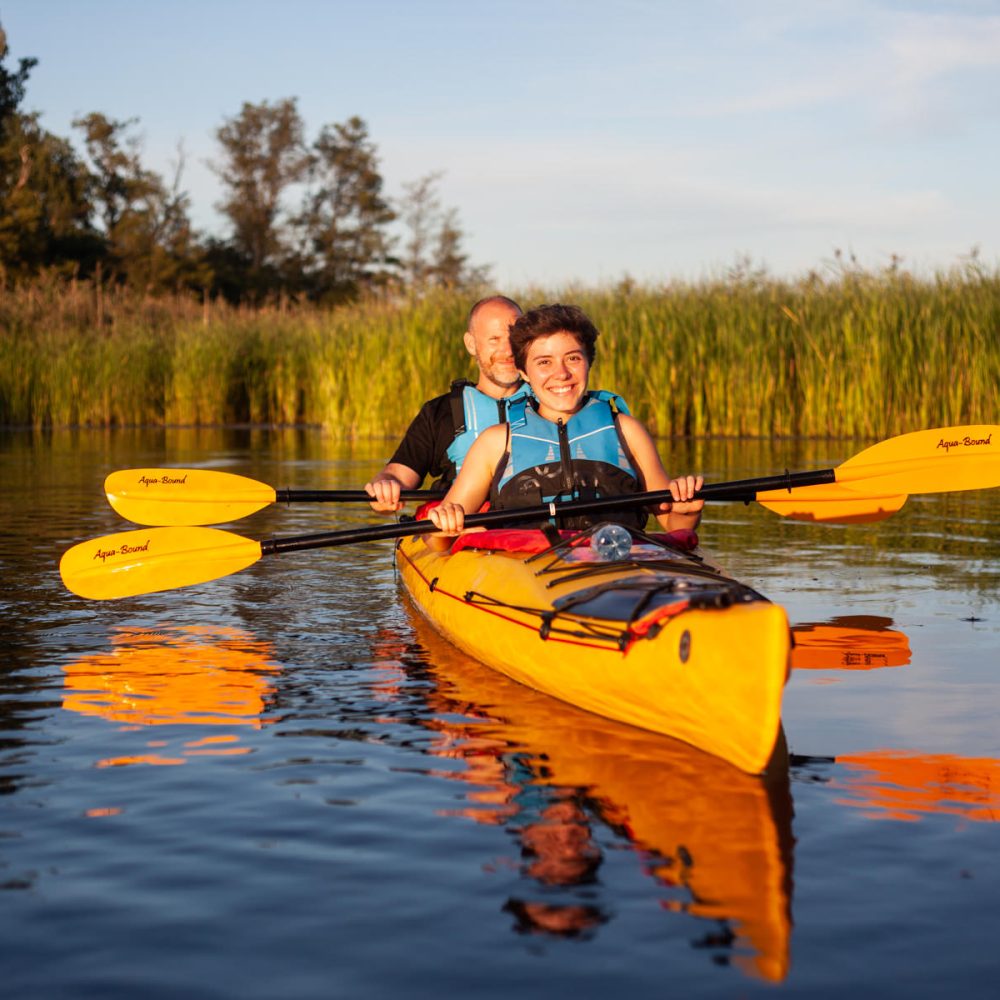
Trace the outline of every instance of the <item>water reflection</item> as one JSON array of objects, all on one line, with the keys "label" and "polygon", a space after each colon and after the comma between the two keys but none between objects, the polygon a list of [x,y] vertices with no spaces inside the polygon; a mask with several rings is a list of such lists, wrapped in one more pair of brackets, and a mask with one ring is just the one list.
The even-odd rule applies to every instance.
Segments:
[{"label": "water reflection", "polygon": [[464,770],[441,770],[441,775],[469,786],[454,814],[507,829],[518,843],[518,856],[496,863],[519,872],[524,887],[504,903],[517,932],[575,937],[592,933],[613,915],[592,889],[605,858],[606,830],[628,843],[662,891],[661,908],[713,922],[709,930],[691,943],[719,962],[730,963],[766,980],[781,981],[788,971],[791,928],[792,816],[787,759],[778,760],[767,780],[747,775],[718,759],[683,744],[585,713],[521,686],[461,654],[410,609],[420,664],[436,678],[436,689],[427,696],[434,714],[427,723],[438,735],[429,752],[438,757],[462,759]]},{"label": "water reflection", "polygon": [[892,628],[893,619],[879,616],[856,615],[835,617],[826,622],[796,624],[792,629],[794,643],[791,658],[792,669],[829,669],[866,670],[908,665],[911,653],[908,637],[902,632]]},{"label": "water reflection", "polygon": [[[483,982],[558,980],[582,996],[600,993],[612,950],[633,995],[726,993],[715,962],[737,963],[796,992],[845,993],[862,966],[884,994],[962,981],[990,994],[998,793],[996,732],[1000,490],[912,497],[900,515],[873,527],[805,525],[744,505],[717,505],[705,517],[705,539],[733,571],[788,608],[799,627],[800,652],[824,671],[793,676],[785,716],[794,749],[829,755],[792,758],[796,819],[795,910],[800,926],[795,976],[789,975],[792,885],[791,803],[783,774],[770,786],[677,744],[608,723],[529,692],[471,662],[423,629],[416,642],[396,603],[389,552],[363,546],[273,566],[204,588],[112,607],[71,600],[57,583],[57,558],[75,541],[121,529],[101,492],[103,477],[115,468],[168,465],[216,467],[295,488],[354,487],[383,464],[395,442],[342,444],[312,433],[170,429],[42,435],[0,433],[0,550],[7,626],[0,675],[0,888],[9,913],[8,964],[32,969],[8,988],[19,995],[67,995],[174,983],[174,993],[203,993],[206,970],[248,994],[279,979],[293,960],[304,993],[330,993],[330,982],[357,982],[393,996],[434,968],[444,989],[461,993],[441,955],[468,954]],[[701,469],[717,480],[836,464],[854,449],[843,442],[670,442],[673,466]],[[223,650],[221,674],[238,688],[221,699],[185,695],[158,706],[126,648],[161,646],[162,662],[148,674],[211,672]],[[302,506],[263,511],[239,531],[258,538],[349,524],[369,517],[364,511]],[[832,614],[869,609],[907,623],[909,644],[873,647],[900,630],[889,617],[847,646],[830,630],[852,624]],[[387,622],[399,625],[396,640],[370,662],[372,633]],[[113,767],[142,760],[188,763],[184,768]],[[236,627],[207,633],[175,628],[182,622]],[[212,942],[200,957],[183,946],[192,936]],[[169,620],[153,632],[112,627]],[[254,756],[197,758],[252,747]],[[129,705],[129,682],[145,695]]]},{"label": "water reflection", "polygon": [[[219,626],[177,626],[167,623],[152,629],[119,627],[111,635],[111,650],[80,657],[64,665],[63,710],[121,723],[123,731],[159,726],[260,727],[266,723],[266,708],[277,667],[269,645],[240,630]],[[183,741],[178,755],[163,752],[171,746],[169,739],[149,739],[149,753],[109,758],[98,762],[99,767],[131,764],[176,765],[194,756],[239,754],[248,752],[235,732],[203,736]]]},{"label": "water reflection", "polygon": [[[845,792],[837,803],[864,810],[870,818],[913,822],[929,815],[951,815],[978,822],[994,822],[1000,819],[1000,759],[924,753],[895,749],[878,749],[865,752],[813,760],[824,764],[823,770],[836,763],[836,774],[822,777],[832,788]],[[792,628],[795,641],[791,662],[795,669],[866,670],[909,665],[911,653],[907,635],[893,628],[893,618],[865,616],[839,616],[822,623],[799,624]]]},{"label": "water reflection", "polygon": [[1000,818],[1000,760],[992,758],[973,758],[944,754],[928,755],[898,750],[881,749],[859,754],[839,755],[836,762],[844,769],[831,784],[845,793],[840,804],[863,809],[870,818],[915,821],[930,815],[949,815],[976,822],[997,822]]}]

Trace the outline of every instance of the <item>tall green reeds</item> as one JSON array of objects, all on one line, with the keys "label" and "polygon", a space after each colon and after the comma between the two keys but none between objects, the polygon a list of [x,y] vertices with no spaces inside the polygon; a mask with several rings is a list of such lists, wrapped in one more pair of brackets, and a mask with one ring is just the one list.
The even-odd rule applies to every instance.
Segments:
[{"label": "tall green reeds", "polygon": [[599,293],[581,300],[604,333],[598,380],[621,390],[658,434],[733,435],[880,436],[933,425],[996,421],[1000,410],[1000,277],[952,274],[921,282],[907,275],[848,275],[835,282],[732,282],[686,286],[655,292]]},{"label": "tall green reeds", "polygon": [[[997,420],[1000,400],[1000,275],[975,270],[918,279],[904,273],[844,274],[833,280],[778,281],[755,278],[677,285],[529,292],[523,302],[575,301],[588,311],[602,332],[592,385],[618,390],[657,435],[881,436],[929,426]],[[180,298],[155,300],[52,281],[0,293],[0,423],[38,426],[243,423],[320,425],[340,436],[398,435],[426,397],[444,391],[452,378],[474,372],[461,340],[469,296],[443,292],[419,300],[362,302],[332,310],[279,307],[238,309]]]}]

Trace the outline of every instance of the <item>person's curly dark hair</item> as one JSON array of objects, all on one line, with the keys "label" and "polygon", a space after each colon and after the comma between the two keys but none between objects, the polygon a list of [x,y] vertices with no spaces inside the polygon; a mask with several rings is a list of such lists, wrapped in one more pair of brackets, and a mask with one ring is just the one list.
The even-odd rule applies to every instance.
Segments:
[{"label": "person's curly dark hair", "polygon": [[595,345],[600,332],[579,306],[556,304],[544,304],[529,310],[519,317],[510,327],[510,344],[516,367],[524,372],[529,347],[534,340],[560,332],[565,332],[575,336],[586,356],[589,365],[593,364],[596,353]]}]

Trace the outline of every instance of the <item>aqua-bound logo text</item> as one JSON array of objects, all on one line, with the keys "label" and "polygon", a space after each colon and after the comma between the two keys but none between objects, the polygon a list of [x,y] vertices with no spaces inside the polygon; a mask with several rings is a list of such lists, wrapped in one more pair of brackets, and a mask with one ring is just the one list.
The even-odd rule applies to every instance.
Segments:
[{"label": "aqua-bound logo text", "polygon": [[148,539],[142,544],[131,545],[127,543],[123,543],[116,548],[108,549],[107,550],[98,548],[93,558],[98,559],[105,563],[107,559],[121,556],[125,556],[148,551],[150,543],[150,539]]},{"label": "aqua-bound logo text", "polygon": [[139,480],[139,484],[144,486],[161,485],[181,485],[185,484],[187,478],[187,474],[180,477],[175,477],[165,474],[159,477],[154,477],[140,476]]},{"label": "aqua-bound logo text", "polygon": [[943,449],[947,452],[952,448],[963,447],[988,446],[991,444],[992,432],[984,438],[974,438],[968,435],[963,438],[954,440],[947,440],[943,438],[937,443],[936,448]]}]

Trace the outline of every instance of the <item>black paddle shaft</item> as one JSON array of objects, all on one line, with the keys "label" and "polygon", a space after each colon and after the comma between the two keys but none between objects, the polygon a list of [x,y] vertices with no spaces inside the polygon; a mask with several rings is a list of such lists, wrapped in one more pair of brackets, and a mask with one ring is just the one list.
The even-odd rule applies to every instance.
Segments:
[{"label": "black paddle shaft", "polygon": [[695,496],[708,500],[744,500],[749,502],[755,499],[757,493],[781,489],[789,491],[797,487],[832,484],[836,482],[836,469],[826,469],[801,472],[785,472],[784,474],[723,483],[705,485]]},{"label": "black paddle shaft", "polygon": [[[497,525],[544,520],[565,514],[592,514],[621,508],[625,506],[653,505],[674,500],[668,489],[637,494],[586,500],[564,501],[527,508],[493,511],[467,516],[464,522],[467,527]],[[262,555],[266,555],[433,533],[440,530],[431,520],[423,520],[370,526],[346,531],[329,532],[264,540],[260,543]],[[695,496],[706,500],[737,501],[753,501],[757,492],[831,483],[836,482],[834,469],[780,475],[733,482],[706,485]]]},{"label": "black paddle shaft", "polygon": [[[275,494],[275,502],[280,503],[305,502],[309,503],[322,502],[370,502],[374,499],[364,490],[316,490],[276,489]],[[442,491],[400,490],[400,501],[423,501],[441,498],[446,494]]]}]

